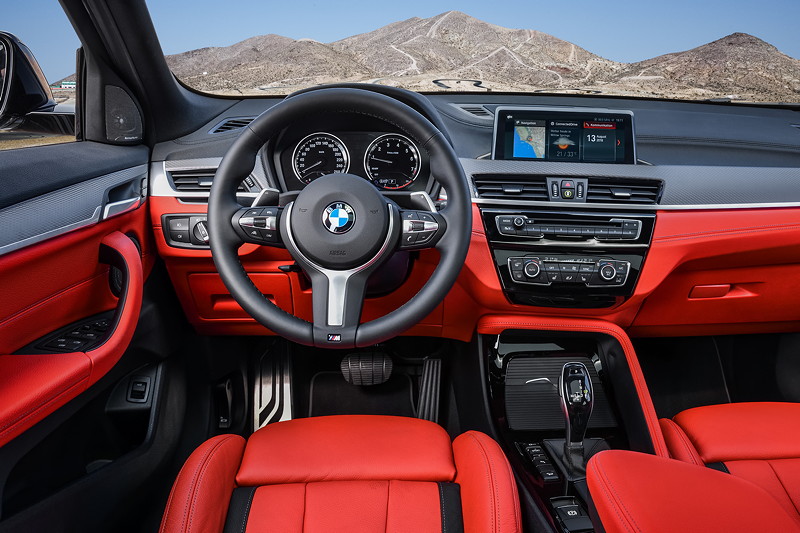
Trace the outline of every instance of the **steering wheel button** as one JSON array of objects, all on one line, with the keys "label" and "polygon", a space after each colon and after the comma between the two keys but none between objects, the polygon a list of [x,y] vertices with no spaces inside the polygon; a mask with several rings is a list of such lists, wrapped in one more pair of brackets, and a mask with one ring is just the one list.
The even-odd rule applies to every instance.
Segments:
[{"label": "steering wheel button", "polygon": [[430,222],[436,222],[435,218],[430,214],[429,213],[421,212],[417,212],[419,220]]},{"label": "steering wheel button", "polygon": [[413,211],[404,211],[402,214],[404,220],[419,220],[419,218],[417,212]]},{"label": "steering wheel button", "polygon": [[435,233],[435,230],[431,231],[424,231],[417,234],[417,236],[415,244],[423,244],[427,242],[432,238]]},{"label": "steering wheel button", "polygon": [[409,246],[407,245],[412,245],[416,244],[418,234],[414,233],[404,233],[403,236],[403,244]]},{"label": "steering wheel button", "polygon": [[257,208],[251,208],[244,212],[242,216],[243,217],[251,217],[260,216],[262,213],[262,209],[264,208],[259,207]]}]

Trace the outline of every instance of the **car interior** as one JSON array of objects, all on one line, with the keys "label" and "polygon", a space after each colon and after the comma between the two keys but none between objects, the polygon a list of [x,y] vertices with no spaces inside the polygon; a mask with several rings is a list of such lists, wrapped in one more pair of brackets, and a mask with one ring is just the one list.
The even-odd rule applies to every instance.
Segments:
[{"label": "car interior", "polygon": [[[0,532],[405,532],[515,532],[800,531],[800,107],[566,93],[417,92],[382,84],[336,83],[311,87],[283,96],[236,97],[202,93],[176,79],[167,64],[145,1],[60,0],[82,44],[76,56],[77,100],[74,117],[59,112],[32,52],[12,33],[0,32],[0,127],[74,133],[78,142],[0,150]],[[542,161],[525,154],[547,140],[559,148]]]}]

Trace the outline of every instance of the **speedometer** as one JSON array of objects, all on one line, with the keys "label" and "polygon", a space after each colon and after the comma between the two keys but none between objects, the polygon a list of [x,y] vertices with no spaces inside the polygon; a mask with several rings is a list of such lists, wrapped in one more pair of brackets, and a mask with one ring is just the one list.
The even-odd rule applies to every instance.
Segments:
[{"label": "speedometer", "polygon": [[410,185],[417,177],[420,171],[420,158],[418,150],[412,141],[402,135],[388,134],[375,139],[368,147],[365,157],[365,169],[370,180],[378,187],[384,189],[401,189]]},{"label": "speedometer", "polygon": [[334,173],[346,173],[349,167],[349,155],[347,149],[340,139],[330,133],[315,133],[306,137],[298,143],[293,154],[293,166],[294,172],[298,179],[307,184],[321,176]]}]

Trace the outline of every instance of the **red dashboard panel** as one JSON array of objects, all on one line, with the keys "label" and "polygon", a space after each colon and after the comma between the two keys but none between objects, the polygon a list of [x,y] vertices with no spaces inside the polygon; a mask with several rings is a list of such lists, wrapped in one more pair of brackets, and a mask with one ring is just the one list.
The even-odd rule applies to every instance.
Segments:
[{"label": "red dashboard panel", "polygon": [[[442,336],[466,341],[473,337],[479,318],[491,314],[601,319],[628,330],[631,335],[673,335],[800,330],[800,209],[794,208],[658,211],[653,240],[633,296],[616,307],[601,309],[563,309],[512,305],[503,293],[477,206],[474,205],[472,239],[467,260],[454,288],[438,309],[406,334]],[[199,331],[211,334],[263,334],[266,330],[242,314],[220,285],[195,275],[213,275],[214,269],[209,250],[186,250],[167,246],[161,228],[161,214],[205,212],[205,204],[183,204],[172,198],[152,198],[151,219],[156,235],[156,241],[189,319]],[[284,309],[310,320],[311,294],[305,277],[282,273],[277,267],[293,262],[284,250],[244,245],[239,254],[248,272],[258,276],[260,287]],[[388,296],[369,300],[364,308],[364,320],[388,313],[417,293],[436,264],[436,252],[422,252],[409,278],[401,288]]]}]

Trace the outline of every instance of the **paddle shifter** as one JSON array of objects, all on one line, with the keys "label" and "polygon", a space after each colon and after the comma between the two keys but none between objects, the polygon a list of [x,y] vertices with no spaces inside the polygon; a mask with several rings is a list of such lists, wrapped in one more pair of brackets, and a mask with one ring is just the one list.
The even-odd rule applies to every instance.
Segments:
[{"label": "paddle shifter", "polygon": [[564,365],[559,384],[559,392],[566,421],[566,438],[564,446],[565,457],[568,465],[577,470],[581,471],[585,469],[584,452],[584,447],[583,443],[593,407],[593,389],[588,369],[582,362],[569,362]]}]

